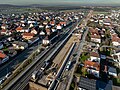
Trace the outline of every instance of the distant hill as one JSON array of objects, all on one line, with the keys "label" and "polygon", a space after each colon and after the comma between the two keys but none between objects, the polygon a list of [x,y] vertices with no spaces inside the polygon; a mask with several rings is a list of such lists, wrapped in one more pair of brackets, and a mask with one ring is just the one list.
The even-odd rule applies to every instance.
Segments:
[{"label": "distant hill", "polygon": [[5,4],[0,4],[0,8],[4,8],[11,7],[28,7],[28,5],[17,5]]}]

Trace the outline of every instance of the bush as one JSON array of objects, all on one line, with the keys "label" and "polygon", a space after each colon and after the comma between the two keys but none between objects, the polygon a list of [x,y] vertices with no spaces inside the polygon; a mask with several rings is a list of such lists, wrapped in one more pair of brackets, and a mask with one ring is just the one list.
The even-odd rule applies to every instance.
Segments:
[{"label": "bush", "polygon": [[75,86],[75,82],[74,84],[73,80],[70,86],[70,90],[74,90]]},{"label": "bush", "polygon": [[81,58],[80,56],[80,60],[82,63],[90,57],[88,53],[82,53]]},{"label": "bush", "polygon": [[113,78],[113,85],[120,86],[120,78]]}]

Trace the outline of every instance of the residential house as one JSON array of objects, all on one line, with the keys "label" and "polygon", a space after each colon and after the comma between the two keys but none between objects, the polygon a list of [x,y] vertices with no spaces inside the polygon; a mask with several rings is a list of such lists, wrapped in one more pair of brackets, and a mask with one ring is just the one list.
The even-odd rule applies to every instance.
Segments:
[{"label": "residential house", "polygon": [[91,79],[84,77],[83,78],[81,75],[80,80],[78,84],[78,90],[96,90],[96,80],[92,79]]},{"label": "residential house", "polygon": [[99,34],[98,30],[91,27],[90,26],[89,30],[92,36],[93,35],[99,35]]},{"label": "residential house", "polygon": [[43,24],[43,25],[47,25],[48,23],[48,21],[44,21]]},{"label": "residential house", "polygon": [[98,78],[99,78],[99,76],[100,64],[98,62],[86,61],[85,60],[84,66],[87,70],[88,73],[93,75]]},{"label": "residential house", "polygon": [[94,30],[91,26],[91,28],[89,28],[89,30],[91,34],[91,41],[101,43],[101,41],[99,33],[97,28],[95,29]]},{"label": "residential house", "polygon": [[46,31],[47,35],[51,35],[52,32],[51,29],[46,29]]},{"label": "residential house", "polygon": [[42,29],[40,33],[41,36],[45,36],[45,33]]},{"label": "residential house", "polygon": [[8,37],[7,40],[10,42],[16,40],[12,37]]},{"label": "residential house", "polygon": [[39,37],[33,37],[33,38],[28,40],[28,43],[31,44],[32,44],[38,41],[39,39]]},{"label": "residential house", "polygon": [[29,45],[25,42],[18,41],[14,41],[12,44],[14,48],[15,49],[17,49],[20,50],[18,49],[22,50],[26,49],[28,46]]},{"label": "residential house", "polygon": [[50,43],[50,39],[49,41],[48,36],[46,36],[42,41],[43,46],[44,45],[48,45]]},{"label": "residential house", "polygon": [[90,52],[90,59],[91,61],[95,61],[100,63],[100,58],[98,53],[94,52]]},{"label": "residential house", "polygon": [[45,27],[46,29],[50,29],[52,27],[50,25],[46,25]]},{"label": "residential house", "polygon": [[120,38],[115,34],[113,35],[112,36],[112,42],[114,46],[119,46],[120,44]]},{"label": "residential house", "polygon": [[101,43],[101,40],[100,35],[91,35],[91,41],[98,43]]},{"label": "residential house", "polygon": [[50,21],[50,25],[53,26],[55,25],[55,21]]},{"label": "residential house", "polygon": [[6,35],[7,34],[7,30],[6,29],[2,29],[1,31],[1,35]]},{"label": "residential house", "polygon": [[60,25],[65,26],[68,24],[64,21],[62,21],[61,20]]},{"label": "residential house", "polygon": [[23,27],[24,32],[29,32],[30,30],[27,26],[25,27]]},{"label": "residential house", "polygon": [[32,28],[31,33],[35,34],[36,35],[38,33],[36,29],[35,31],[35,28]]},{"label": "residential house", "polygon": [[9,60],[9,56],[8,56],[2,52],[0,50],[0,64],[4,63]]},{"label": "residential house", "polygon": [[57,30],[61,30],[62,28],[61,24],[59,24],[56,26]]},{"label": "residential house", "polygon": [[117,50],[113,53],[115,54],[112,54],[114,62],[117,62],[119,67],[120,67],[120,50]]},{"label": "residential house", "polygon": [[31,23],[30,22],[29,28],[31,28],[35,26]]},{"label": "residential house", "polygon": [[56,28],[52,27],[54,28],[51,28],[52,32],[56,32],[57,31]]},{"label": "residential house", "polygon": [[8,30],[6,34],[7,35],[11,35],[13,31],[14,30]]},{"label": "residential house", "polygon": [[32,24],[36,22],[33,20],[28,20],[28,24],[31,24],[32,22]]},{"label": "residential house", "polygon": [[107,17],[104,19],[104,23],[102,23],[106,26],[111,26],[111,19]]},{"label": "residential house", "polygon": [[3,29],[7,29],[8,27],[8,25],[4,24],[2,24],[1,27]]},{"label": "residential house", "polygon": [[82,77],[81,75],[80,80],[78,84],[78,90],[112,90],[112,86],[113,84],[111,80],[108,81],[108,83],[106,83],[102,81],[98,80],[90,79],[86,77]]},{"label": "residential house", "polygon": [[116,68],[112,67],[109,67],[108,70],[108,74],[114,77],[117,77],[117,73]]},{"label": "residential house", "polygon": [[42,25],[39,25],[39,28],[44,28],[44,25],[40,24]]},{"label": "residential house", "polygon": [[23,28],[19,26],[19,27],[16,28],[16,31],[19,32],[24,32],[24,29]]},{"label": "residential house", "polygon": [[34,35],[33,33],[23,33],[22,39],[23,38],[27,40],[31,39],[35,36]]}]

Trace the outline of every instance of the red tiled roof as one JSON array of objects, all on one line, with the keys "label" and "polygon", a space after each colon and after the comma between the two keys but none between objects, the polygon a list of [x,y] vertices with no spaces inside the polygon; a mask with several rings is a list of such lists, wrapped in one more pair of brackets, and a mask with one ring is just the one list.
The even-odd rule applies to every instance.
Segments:
[{"label": "red tiled roof", "polygon": [[16,28],[16,30],[23,30],[23,28],[19,26],[19,27]]},{"label": "red tiled roof", "polygon": [[98,30],[95,29],[91,27],[90,26],[89,30],[92,35],[96,34],[99,35]]},{"label": "red tiled roof", "polygon": [[6,32],[6,30],[4,29],[2,29],[1,32]]},{"label": "red tiled roof", "polygon": [[100,35],[91,35],[91,38],[95,38],[100,39]]},{"label": "red tiled roof", "polygon": [[23,33],[23,36],[34,36],[34,34],[32,33]]},{"label": "red tiled roof", "polygon": [[50,29],[46,29],[46,32],[51,32],[51,30]]},{"label": "red tiled roof", "polygon": [[0,58],[4,59],[6,56],[6,55],[1,52],[0,53]]},{"label": "red tiled roof", "polygon": [[61,24],[56,25],[59,26],[61,26]]},{"label": "red tiled roof", "polygon": [[54,21],[50,21],[50,24],[55,24],[55,22]]},{"label": "red tiled roof", "polygon": [[120,38],[118,37],[112,37],[112,41],[119,42],[120,42]]},{"label": "red tiled roof", "polygon": [[100,71],[99,70],[100,68],[100,64],[96,62],[89,61],[85,61],[85,63],[84,63],[86,68],[92,67],[97,69],[96,70]]},{"label": "red tiled roof", "polygon": [[60,22],[61,25],[66,24],[66,22]]},{"label": "red tiled roof", "polygon": [[91,52],[90,55],[90,56],[99,57],[99,54],[95,52]]}]

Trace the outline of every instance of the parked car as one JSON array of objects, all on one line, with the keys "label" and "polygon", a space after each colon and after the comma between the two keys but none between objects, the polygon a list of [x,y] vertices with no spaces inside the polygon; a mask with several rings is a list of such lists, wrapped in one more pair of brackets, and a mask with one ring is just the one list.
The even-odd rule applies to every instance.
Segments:
[{"label": "parked car", "polygon": [[66,69],[68,71],[71,65],[71,61],[70,60],[67,64]]},{"label": "parked car", "polygon": [[1,84],[4,82],[1,78],[0,83]]},{"label": "parked car", "polygon": [[84,64],[81,63],[80,66],[84,67]]},{"label": "parked car", "polygon": [[7,78],[13,73],[10,72],[8,73],[7,73],[5,77]]}]

